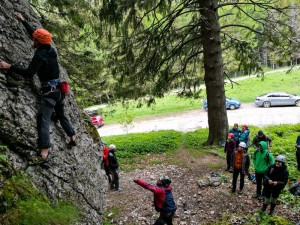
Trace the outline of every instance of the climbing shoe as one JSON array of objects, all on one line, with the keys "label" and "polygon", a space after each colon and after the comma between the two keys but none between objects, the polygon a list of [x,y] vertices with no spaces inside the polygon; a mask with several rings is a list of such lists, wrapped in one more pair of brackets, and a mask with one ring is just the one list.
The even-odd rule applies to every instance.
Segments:
[{"label": "climbing shoe", "polygon": [[46,169],[50,168],[49,164],[48,163],[48,158],[46,158],[46,159],[39,156],[37,156],[32,159],[28,161],[28,166],[36,166],[38,165]]},{"label": "climbing shoe", "polygon": [[71,148],[77,146],[76,142],[75,141],[71,141],[67,144],[68,148]]}]

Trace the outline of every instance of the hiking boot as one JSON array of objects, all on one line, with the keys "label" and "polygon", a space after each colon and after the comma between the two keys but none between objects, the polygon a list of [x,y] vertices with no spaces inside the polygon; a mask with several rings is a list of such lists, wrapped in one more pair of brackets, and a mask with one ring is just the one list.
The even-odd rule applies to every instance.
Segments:
[{"label": "hiking boot", "polygon": [[263,204],[262,208],[260,209],[264,212],[265,212],[268,206],[268,204]]},{"label": "hiking boot", "polygon": [[260,195],[256,193],[257,194],[255,194],[251,197],[254,198],[258,199],[261,195]]},{"label": "hiking boot", "polygon": [[238,194],[243,194],[243,192],[244,191],[240,190],[239,189]]},{"label": "hiking boot", "polygon": [[271,203],[271,205],[269,215],[272,216],[273,216],[276,205],[277,204]]},{"label": "hiking boot", "polygon": [[261,195],[256,199],[261,200],[263,200],[263,196]]},{"label": "hiking boot", "polygon": [[115,190],[115,191],[120,192],[122,192],[124,190],[120,188],[116,189]]}]

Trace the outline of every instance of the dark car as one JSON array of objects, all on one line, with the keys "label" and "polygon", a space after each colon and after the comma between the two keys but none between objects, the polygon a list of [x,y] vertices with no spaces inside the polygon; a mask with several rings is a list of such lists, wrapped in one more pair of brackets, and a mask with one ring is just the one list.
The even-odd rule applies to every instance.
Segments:
[{"label": "dark car", "polygon": [[[231,98],[226,97],[226,107],[225,105],[226,109],[228,109],[233,110],[239,108],[241,106],[241,102],[237,99]],[[207,110],[208,109],[207,100],[208,99],[204,99],[203,102],[203,108]]]},{"label": "dark car", "polygon": [[86,113],[90,118],[93,125],[94,125],[98,128],[99,128],[104,125],[104,117],[98,114],[97,112],[93,111],[85,111]]},{"label": "dark car", "polygon": [[290,106],[294,105],[299,107],[300,105],[300,96],[298,95],[293,95],[286,92],[271,92],[273,93],[269,93],[258,96],[255,100],[255,104],[258,106],[262,106],[266,108],[273,106]]}]

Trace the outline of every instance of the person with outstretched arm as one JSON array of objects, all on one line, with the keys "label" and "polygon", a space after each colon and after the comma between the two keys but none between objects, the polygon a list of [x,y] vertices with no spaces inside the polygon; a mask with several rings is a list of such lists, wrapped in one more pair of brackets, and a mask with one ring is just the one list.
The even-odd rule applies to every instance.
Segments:
[{"label": "person with outstretched arm", "polygon": [[0,68],[20,75],[25,78],[32,78],[36,73],[41,84],[42,101],[38,112],[37,119],[38,143],[39,155],[42,160],[46,161],[49,153],[49,148],[51,148],[49,127],[53,111],[55,111],[57,117],[62,127],[70,139],[68,145],[69,147],[76,146],[75,137],[75,132],[64,112],[64,100],[65,96],[61,92],[59,82],[60,84],[60,73],[56,50],[52,46],[52,35],[46,30],[41,28],[35,29],[28,23],[20,13],[15,13],[18,20],[21,21],[27,31],[33,40],[33,47],[36,49],[33,57],[27,68],[22,68],[17,65],[8,63],[0,60]]},{"label": "person with outstretched arm", "polygon": [[159,217],[154,224],[155,225],[165,225],[163,224],[172,225],[173,221],[174,215],[177,209],[172,192],[172,189],[170,185],[172,180],[168,177],[170,176],[162,175],[157,181],[157,185],[151,185],[142,180],[138,179],[134,180],[135,183],[152,192],[153,192],[154,196],[154,206],[157,212],[161,212]]}]

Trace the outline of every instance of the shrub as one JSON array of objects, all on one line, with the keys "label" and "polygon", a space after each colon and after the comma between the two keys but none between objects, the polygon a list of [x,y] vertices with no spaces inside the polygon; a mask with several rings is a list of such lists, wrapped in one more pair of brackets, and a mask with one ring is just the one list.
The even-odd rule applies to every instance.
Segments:
[{"label": "shrub", "polygon": [[52,205],[49,201],[46,196],[39,192],[31,183],[29,177],[26,176],[26,174],[19,174],[6,180],[6,184],[2,191],[2,195],[0,192],[0,197],[5,205],[7,209],[1,211],[2,215],[0,215],[0,224],[7,225],[17,225],[21,224],[26,225],[38,225],[42,224],[49,225],[53,224],[62,225],[74,224],[80,219],[78,211],[72,204],[64,202],[59,202],[55,205]]},{"label": "shrub", "polygon": [[116,154],[122,159],[135,157],[139,155],[144,155],[150,153],[160,153],[176,149],[180,145],[182,133],[172,130],[167,130],[165,131],[160,131],[145,133],[141,133],[122,135],[112,136],[103,138],[107,143],[108,145],[112,143],[116,145],[118,150]]},{"label": "shrub", "polygon": [[184,134],[183,139],[183,143],[186,148],[199,149],[203,147],[203,145],[206,141],[208,137],[208,129],[206,128],[202,129],[201,129],[191,132],[187,132],[189,133]]}]

